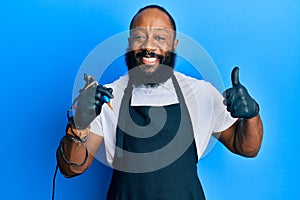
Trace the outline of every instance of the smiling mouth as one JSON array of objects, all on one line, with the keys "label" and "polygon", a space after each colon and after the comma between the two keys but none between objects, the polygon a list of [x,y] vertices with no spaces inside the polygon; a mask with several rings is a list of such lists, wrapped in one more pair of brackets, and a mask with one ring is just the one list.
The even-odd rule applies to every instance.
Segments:
[{"label": "smiling mouth", "polygon": [[158,58],[156,57],[142,57],[142,60],[143,64],[148,65],[156,65],[158,62]]}]

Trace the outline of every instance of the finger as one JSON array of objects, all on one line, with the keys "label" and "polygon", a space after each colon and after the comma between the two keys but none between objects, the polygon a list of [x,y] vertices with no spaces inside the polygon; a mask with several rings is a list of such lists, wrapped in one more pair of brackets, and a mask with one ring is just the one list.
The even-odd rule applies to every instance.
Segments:
[{"label": "finger", "polygon": [[228,105],[227,108],[226,108],[228,112],[233,113],[234,113],[235,109],[234,111],[234,105],[232,104],[230,105]]},{"label": "finger", "polygon": [[108,90],[111,94],[113,91],[113,89],[112,88],[108,88]]},{"label": "finger", "polygon": [[103,102],[97,101],[95,103],[96,107],[95,105],[95,111],[98,116],[100,114]]},{"label": "finger", "polygon": [[223,97],[226,98],[227,98],[232,94],[233,88],[230,88],[226,90],[223,92]]},{"label": "finger", "polygon": [[112,94],[113,90],[112,88],[106,88],[99,85],[97,88],[97,92],[95,93],[102,93],[100,94],[105,95],[109,97],[109,98],[113,98],[115,96]]},{"label": "finger", "polygon": [[239,84],[240,84],[239,79],[239,68],[236,66],[232,71],[231,75],[232,85],[235,86]]},{"label": "finger", "polygon": [[231,106],[234,102],[232,96],[231,96],[227,98],[224,98],[223,103],[224,105],[228,107],[229,106]]},{"label": "finger", "polygon": [[230,100],[226,99],[225,100],[224,98],[223,103],[225,106],[230,106],[232,103]]},{"label": "finger", "polygon": [[237,102],[234,106],[233,108],[234,112],[231,113],[231,116],[235,118],[239,118],[241,115],[243,111],[243,106],[241,102]]}]

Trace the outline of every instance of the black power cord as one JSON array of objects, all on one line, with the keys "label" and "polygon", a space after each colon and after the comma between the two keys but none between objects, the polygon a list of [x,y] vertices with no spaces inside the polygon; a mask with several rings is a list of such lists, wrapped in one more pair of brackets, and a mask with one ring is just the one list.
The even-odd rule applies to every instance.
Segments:
[{"label": "black power cord", "polygon": [[58,164],[56,164],[55,173],[54,171],[52,186],[52,198],[50,199],[54,200],[55,192],[55,188],[56,178],[58,170]]}]

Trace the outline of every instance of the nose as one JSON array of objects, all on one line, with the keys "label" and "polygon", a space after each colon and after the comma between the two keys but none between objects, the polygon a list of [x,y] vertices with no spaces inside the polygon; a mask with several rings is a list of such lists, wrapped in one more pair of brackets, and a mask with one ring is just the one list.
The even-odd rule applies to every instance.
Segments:
[{"label": "nose", "polygon": [[157,48],[154,40],[150,38],[147,38],[142,45],[142,49],[144,49],[149,52],[152,52],[156,50],[156,48]]}]

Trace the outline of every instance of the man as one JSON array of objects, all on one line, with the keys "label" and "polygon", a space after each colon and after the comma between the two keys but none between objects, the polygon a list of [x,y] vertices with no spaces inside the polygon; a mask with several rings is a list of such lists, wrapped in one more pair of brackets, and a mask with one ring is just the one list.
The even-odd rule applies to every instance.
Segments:
[{"label": "man", "polygon": [[[105,143],[107,160],[114,168],[113,174],[108,193],[107,199],[137,200],[164,199],[172,200],[181,199],[206,199],[197,175],[197,169],[196,165],[207,145],[209,139],[212,134],[232,152],[247,157],[255,157],[259,151],[262,139],[262,124],[259,114],[259,107],[255,100],[251,98],[244,86],[239,83],[238,68],[234,68],[232,75],[232,87],[224,92],[224,100],[214,87],[205,81],[197,80],[174,71],[175,61],[176,56],[175,51],[178,44],[176,37],[176,25],[171,15],[164,8],[154,5],[143,7],[133,18],[130,25],[129,46],[126,55],[126,62],[129,73],[106,87],[100,85],[89,87],[89,82],[79,96],[74,117],[68,124],[66,137],[63,138],[57,152],[57,158],[60,170],[66,177],[72,177],[83,173],[91,164],[97,151],[103,142]],[[104,104],[107,97],[111,98],[113,110]]]}]

